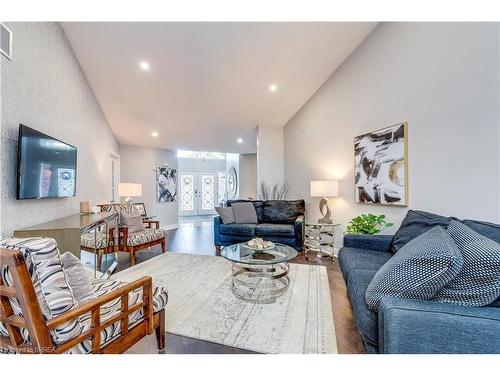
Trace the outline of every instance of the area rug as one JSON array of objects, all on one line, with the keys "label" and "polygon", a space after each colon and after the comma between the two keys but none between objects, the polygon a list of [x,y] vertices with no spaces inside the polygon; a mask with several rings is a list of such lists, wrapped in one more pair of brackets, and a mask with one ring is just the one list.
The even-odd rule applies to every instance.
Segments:
[{"label": "area rug", "polygon": [[169,298],[166,310],[166,330],[170,333],[253,351],[267,353],[337,353],[337,349],[328,279],[325,266],[290,264],[290,285],[286,292],[271,304],[256,304],[245,302],[236,298],[231,291],[231,263],[223,258],[214,256],[205,256],[167,252],[114,275],[110,278],[123,281],[131,281],[146,275],[152,276],[154,284],[165,287],[168,291]]}]

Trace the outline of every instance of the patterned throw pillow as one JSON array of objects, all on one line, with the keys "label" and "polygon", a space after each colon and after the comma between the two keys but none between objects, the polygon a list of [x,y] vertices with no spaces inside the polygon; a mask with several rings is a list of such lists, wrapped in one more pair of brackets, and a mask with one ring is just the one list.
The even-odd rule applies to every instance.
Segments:
[{"label": "patterned throw pillow", "polygon": [[500,244],[489,239],[479,234],[460,222],[452,220],[448,228],[449,233],[458,246],[462,254],[464,261],[463,267],[456,277],[434,296],[433,300],[449,303],[468,306],[485,306],[496,300],[500,295]]},{"label": "patterned throw pillow", "polygon": [[430,300],[440,290],[457,276],[463,266],[463,259],[459,249],[451,237],[443,227],[436,226],[407,243],[388,261],[380,268],[369,285],[366,292],[366,302],[371,310],[377,311],[382,297],[396,297],[420,300]]}]

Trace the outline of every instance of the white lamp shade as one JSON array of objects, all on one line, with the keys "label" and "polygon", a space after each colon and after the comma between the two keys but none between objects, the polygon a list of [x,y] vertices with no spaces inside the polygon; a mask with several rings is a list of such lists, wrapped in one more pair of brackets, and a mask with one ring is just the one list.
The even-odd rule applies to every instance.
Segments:
[{"label": "white lamp shade", "polygon": [[119,183],[118,188],[118,196],[123,197],[138,197],[142,196],[142,184],[132,183]]},{"label": "white lamp shade", "polygon": [[334,180],[314,180],[310,182],[310,191],[311,197],[338,197],[339,190],[338,185],[338,181]]}]

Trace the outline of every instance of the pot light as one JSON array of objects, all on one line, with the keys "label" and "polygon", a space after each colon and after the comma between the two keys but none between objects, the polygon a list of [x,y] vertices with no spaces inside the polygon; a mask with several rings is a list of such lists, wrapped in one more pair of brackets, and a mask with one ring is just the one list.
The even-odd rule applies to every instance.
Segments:
[{"label": "pot light", "polygon": [[153,137],[158,137],[158,132],[154,131],[151,133],[152,138]]},{"label": "pot light", "polygon": [[243,143],[243,139],[242,138],[238,138],[237,141],[237,143],[241,143],[239,144]]},{"label": "pot light", "polygon": [[270,91],[272,92],[276,92],[278,88],[279,87],[275,84],[272,84],[269,88]]},{"label": "pot light", "polygon": [[141,61],[139,65],[142,70],[146,71],[150,69],[150,66],[148,62],[145,61]]}]

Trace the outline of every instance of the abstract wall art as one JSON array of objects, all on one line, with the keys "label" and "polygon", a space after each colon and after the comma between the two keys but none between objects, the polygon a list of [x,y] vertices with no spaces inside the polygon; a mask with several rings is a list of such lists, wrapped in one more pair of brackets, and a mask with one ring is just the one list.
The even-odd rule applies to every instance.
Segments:
[{"label": "abstract wall art", "polygon": [[158,203],[173,202],[177,201],[177,170],[173,168],[163,167],[156,167],[156,194]]},{"label": "abstract wall art", "polygon": [[354,137],[355,173],[355,202],[361,203],[404,206],[408,206],[408,183],[407,152],[407,122],[399,124]]}]

